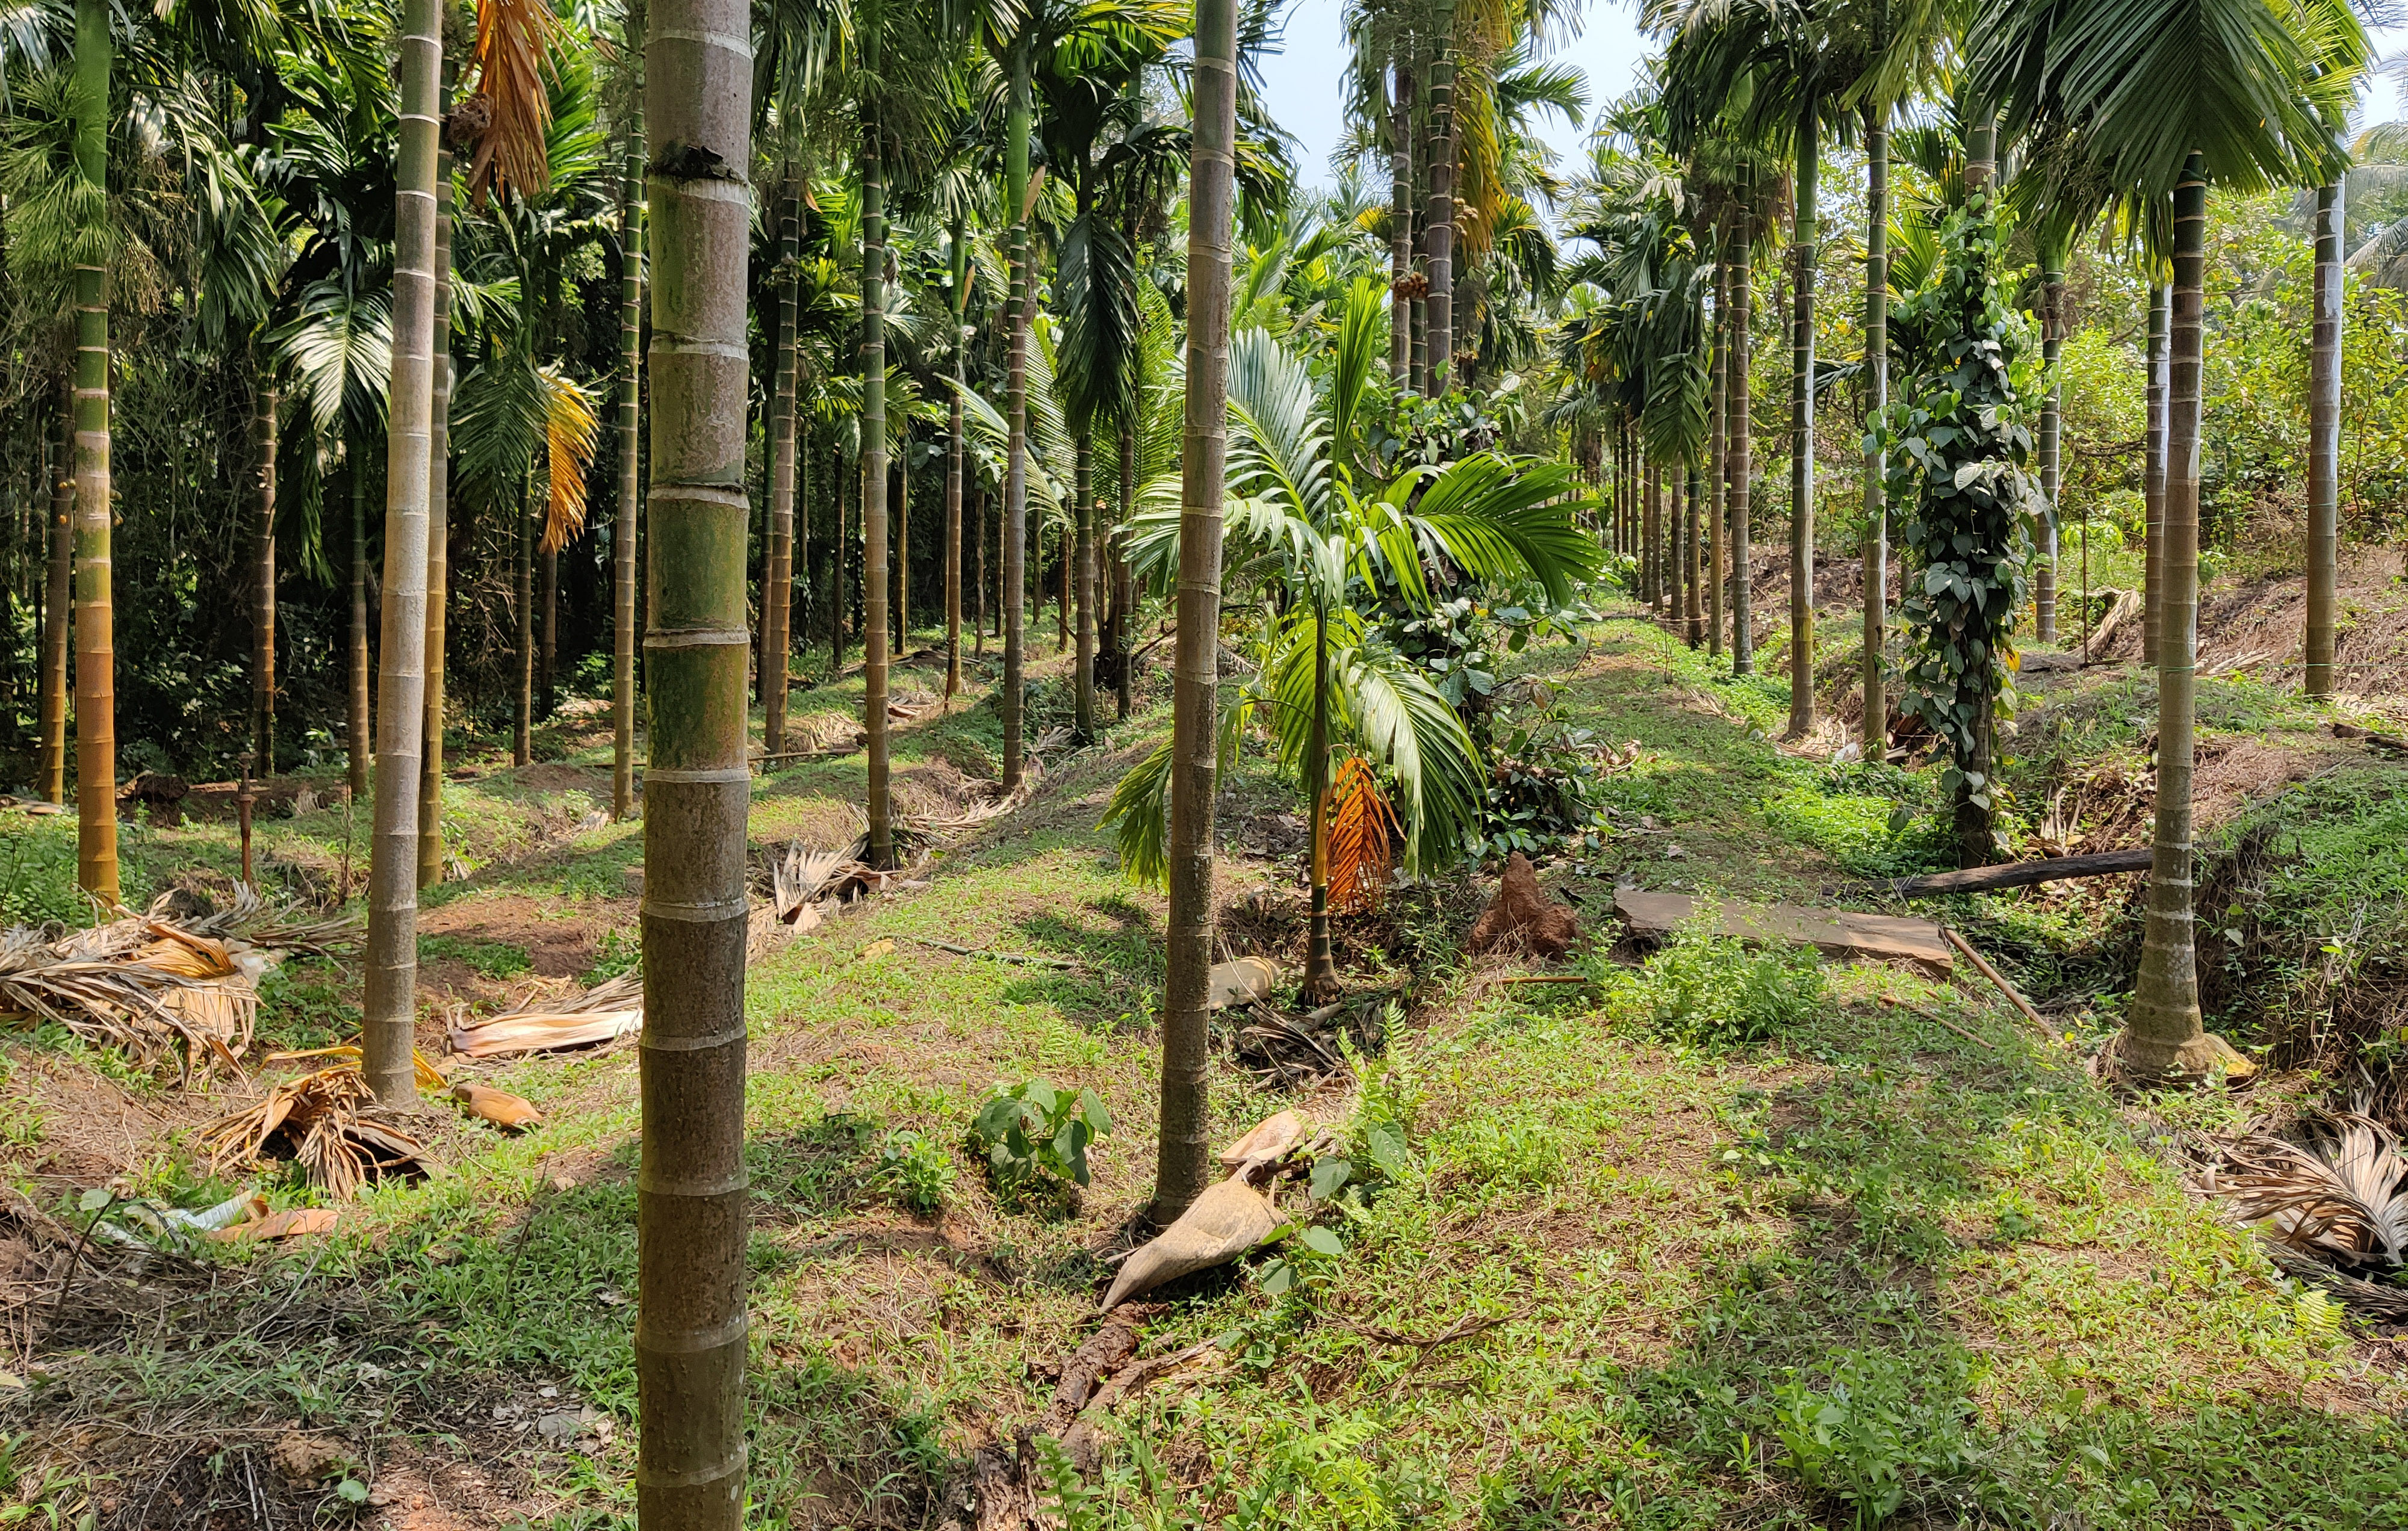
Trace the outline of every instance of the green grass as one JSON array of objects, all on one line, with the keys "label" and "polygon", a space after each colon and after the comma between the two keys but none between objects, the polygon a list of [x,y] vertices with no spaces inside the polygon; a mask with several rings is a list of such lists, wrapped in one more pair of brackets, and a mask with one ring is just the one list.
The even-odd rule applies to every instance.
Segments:
[{"label": "green grass", "polygon": [[[1322,1099],[1365,1175],[1331,1224],[1344,1247],[1273,1294],[1270,1252],[1169,1288],[1146,1329],[1149,1352],[1216,1343],[1107,1423],[1104,1466],[1087,1481],[1053,1474],[1054,1500],[1076,1527],[1951,1526],[2408,1526],[2401,1387],[2181,1183],[2160,1135],[2233,1129],[2249,1106],[2216,1095],[2128,1109],[2089,1081],[2079,1051],[2042,1043],[1986,992],[1687,940],[1639,969],[1596,962],[1594,989],[1496,989],[1461,963],[1456,906],[1418,894],[1388,914],[1422,993],[1354,1096]],[[969,1453],[1038,1414],[1151,1187],[1163,903],[1121,879],[1095,825],[1111,786],[1163,725],[1158,708],[1051,770],[1031,808],[940,857],[927,891],[872,903],[756,963],[749,974],[752,1526],[933,1525]],[[493,1432],[490,1405],[549,1386],[618,1423],[606,1447],[538,1459],[554,1528],[631,1524],[637,1058],[629,1049],[480,1070],[552,1115],[527,1138],[461,1126],[447,1179],[372,1191],[319,1250],[209,1252],[166,1309],[172,1351],[135,1327],[86,1331],[45,1386],[0,1398],[0,1435],[37,1442],[61,1421],[208,1417],[228,1431],[294,1422],[351,1439],[501,1457],[526,1444]],[[1584,728],[1643,746],[1641,763],[1604,783],[1619,830],[1572,873],[1788,899],[1929,863],[1928,781],[1883,767],[1830,767],[1776,749],[1784,694],[1616,619],[1584,644],[1520,655]],[[1039,1076],[1100,1095],[1114,1124],[1090,1150],[1095,1183],[1074,1199],[1000,1196],[965,1139],[992,1088]],[[640,851],[637,826],[609,826],[484,868],[474,884],[597,909]],[[754,839],[837,834],[862,784],[858,756],[781,769],[755,783]],[[262,1026],[300,1044],[345,1032],[355,990],[329,967],[294,964],[270,980]],[[992,708],[970,705],[898,735],[897,768],[988,763],[1000,743]],[[1211,1074],[1216,1140],[1290,1103],[1216,1056]],[[1250,758],[1228,783],[1231,820],[1295,808],[1295,793]],[[576,807],[477,781],[456,795],[535,826]],[[2078,922],[1999,900],[1989,928],[2070,941]],[[947,1202],[933,1212],[882,1166],[900,1145]],[[955,954],[928,942],[1072,961],[1068,971]],[[117,1468],[98,1452],[64,1467],[95,1492]],[[797,694],[797,712],[858,694],[850,680]],[[179,1196],[205,1194],[186,1166],[145,1181]],[[428,937],[426,952],[468,960],[494,944]],[[1290,875],[1232,865],[1230,895]]]}]

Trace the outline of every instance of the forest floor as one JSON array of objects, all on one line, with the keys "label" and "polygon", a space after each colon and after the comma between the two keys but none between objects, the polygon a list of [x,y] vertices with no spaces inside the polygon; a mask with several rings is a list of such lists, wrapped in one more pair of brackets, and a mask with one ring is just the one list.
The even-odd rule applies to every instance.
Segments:
[{"label": "forest floor", "polygon": [[[1615,885],[1883,909],[1877,880],[1933,865],[1928,778],[1777,741],[1785,686],[1728,676],[1627,608],[1567,643],[1520,655],[1515,705],[1639,752],[1600,784],[1615,827],[1597,851],[1550,860],[1543,878],[1601,938],[1572,966],[1590,984],[1512,984],[1528,965],[1462,952],[1493,875],[1405,889],[1339,932],[1350,988],[1399,994],[1343,1071],[1285,1091],[1217,1045],[1211,1080],[1219,1138],[1294,1105],[1348,1137],[1402,1131],[1336,1222],[1345,1248],[1273,1295],[1263,1256],[1165,1287],[1141,1308],[1141,1355],[1184,1357],[1099,1418],[1103,1464],[1081,1481],[1039,1475],[1057,1524],[1169,1526],[2408,1526],[2408,1343],[2286,1277],[2196,1189],[2197,1155],[2256,1120],[2284,1121],[2335,1082],[2250,1019],[2281,983],[2278,920],[2239,920],[2218,1023],[2274,1066],[2248,1088],[2132,1098],[2093,1080],[2138,949],[2133,877],[1927,905],[2006,966],[2064,1035],[2044,1037],[1972,976],[1795,962],[1685,940],[1640,964],[1611,929]],[[150,1253],[79,1237],[93,1186],[198,1208],[256,1185],[280,1209],[312,1199],[297,1171],[212,1179],[195,1133],[291,1065],[178,1087],[48,1027],[0,1040],[0,1525],[235,1528],[357,1524],[406,1531],[632,1524],[635,1047],[452,1068],[535,1101],[549,1121],[520,1138],[430,1106],[417,1121],[445,1175],[371,1189],[322,1238]],[[1029,805],[943,844],[910,884],[766,950],[751,966],[752,1526],[939,1526],[961,1516],[972,1459],[1042,1415],[1061,1367],[1090,1334],[1111,1259],[1140,1242],[1152,1164],[1163,902],[1125,881],[1098,821],[1113,785],[1167,726],[1160,694],[1093,747],[1051,756]],[[446,1019],[633,966],[642,826],[609,823],[607,719],[578,702],[523,770],[468,751],[445,803],[463,873],[426,900],[422,1048],[440,1056]],[[2403,770],[2332,727],[2408,723],[2408,685],[2325,708],[2243,672],[2202,681],[2202,807],[2212,842],[2284,813],[2299,849],[2286,909],[2380,909],[2408,870]],[[2154,699],[2145,675],[2110,665],[2031,677],[2014,772],[2023,836],[2072,850],[2142,842]],[[1229,952],[1300,956],[1302,823],[1294,792],[1250,760],[1225,784],[1220,892]],[[1096,1092],[1112,1118],[1081,1194],[999,1193],[963,1139],[993,1088],[1038,1077]],[[907,809],[941,818],[994,778],[1000,732],[980,689],[897,727],[897,792]],[[840,848],[856,831],[860,756],[806,760],[756,781],[755,866],[790,842]],[[338,802],[261,823],[265,880],[322,899],[355,887],[366,831]],[[357,1025],[355,971],[294,960],[264,980],[261,1051],[339,1042]],[[223,889],[236,866],[231,825],[210,817],[126,833],[129,892]],[[9,916],[74,920],[72,819],[1,815]],[[796,718],[847,735],[858,682],[796,692]],[[1039,730],[1066,709],[1058,660],[1044,662],[1034,706]],[[1774,992],[1808,997],[1768,1028],[1751,1007]],[[920,666],[896,689],[934,694],[941,672]]]}]

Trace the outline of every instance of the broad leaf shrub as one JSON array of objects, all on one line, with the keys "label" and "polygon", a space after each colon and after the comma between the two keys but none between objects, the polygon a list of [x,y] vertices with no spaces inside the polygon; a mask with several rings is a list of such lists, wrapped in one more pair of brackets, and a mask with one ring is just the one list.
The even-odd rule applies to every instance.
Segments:
[{"label": "broad leaf shrub", "polygon": [[1087,1145],[1111,1130],[1110,1113],[1093,1090],[1067,1091],[1040,1078],[1011,1085],[1000,1085],[980,1111],[971,1133],[971,1146],[986,1157],[997,1189],[1060,1190],[1090,1183]]},{"label": "broad leaf shrub", "polygon": [[1608,1009],[1643,1020],[1667,1039],[1693,1046],[1724,1047],[1757,1044],[1805,1026],[1820,1012],[1829,994],[1816,950],[1773,942],[1756,949],[1716,929],[1716,907],[1707,901],[1633,972],[1598,952],[1587,959]]}]

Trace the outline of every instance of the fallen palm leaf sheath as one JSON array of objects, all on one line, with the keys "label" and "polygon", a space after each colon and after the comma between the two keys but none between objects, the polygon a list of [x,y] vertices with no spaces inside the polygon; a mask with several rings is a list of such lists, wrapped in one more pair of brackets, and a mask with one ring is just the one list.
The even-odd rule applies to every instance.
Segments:
[{"label": "fallen palm leaf sheath", "polygon": [[276,1084],[260,1103],[220,1119],[203,1129],[202,1141],[213,1171],[221,1173],[257,1162],[275,1145],[301,1163],[311,1183],[337,1200],[350,1199],[370,1179],[430,1172],[421,1142],[395,1123],[376,1118],[374,1097],[356,1064],[345,1063]]},{"label": "fallen palm leaf sheath", "polygon": [[1269,1201],[1246,1183],[1242,1174],[1211,1185],[1163,1233],[1130,1255],[1121,1266],[1104,1300],[1104,1309],[1177,1278],[1232,1260],[1268,1239],[1280,1224]]},{"label": "fallen palm leaf sheath", "polygon": [[641,975],[629,973],[611,980],[572,1001],[543,1001],[473,1023],[455,1023],[448,1030],[452,1051],[476,1058],[556,1050],[614,1040],[639,1032],[642,1023]]},{"label": "fallen palm leaf sheath", "polygon": [[464,1081],[451,1089],[451,1096],[465,1107],[472,1116],[507,1129],[519,1130],[541,1125],[545,1120],[541,1110],[523,1098],[500,1090]]}]

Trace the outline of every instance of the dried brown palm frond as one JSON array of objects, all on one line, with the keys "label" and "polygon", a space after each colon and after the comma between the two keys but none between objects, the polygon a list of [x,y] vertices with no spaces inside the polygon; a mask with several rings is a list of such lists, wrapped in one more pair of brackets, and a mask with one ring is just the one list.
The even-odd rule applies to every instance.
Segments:
[{"label": "dried brown palm frond", "polygon": [[801,915],[805,906],[822,898],[833,886],[855,869],[868,870],[845,851],[807,850],[797,841],[790,845],[772,870],[772,905],[779,922],[793,925]]},{"label": "dried brown palm frond", "polygon": [[552,68],[549,53],[561,27],[545,0],[478,0],[474,60],[478,72],[475,98],[483,102],[482,126],[475,135],[468,177],[470,193],[480,208],[489,191],[540,193],[550,182],[546,136],[552,112],[545,77]]},{"label": "dried brown palm frond", "polygon": [[[210,1056],[236,1067],[235,1053],[248,1043],[255,1001],[247,980],[218,947],[213,959],[194,938],[172,941],[166,966],[136,959],[165,937],[145,921],[121,921],[51,940],[42,931],[18,926],[0,935],[0,1011],[58,1023],[87,1042],[120,1050],[146,1067],[181,1046],[181,1066]],[[184,996],[206,984],[219,993],[213,996]]]},{"label": "dried brown palm frond", "polygon": [[2357,1113],[2333,1115],[2309,1125],[2307,1147],[2264,1134],[2244,1139],[2229,1151],[2226,1168],[2215,1176],[2214,1191],[2228,1199],[2240,1221],[2259,1224],[2268,1238],[2291,1249],[2346,1265],[2401,1266],[2408,1258],[2408,1163],[2383,1124]]},{"label": "dried brown palm frond", "polygon": [[643,1019],[641,974],[630,971],[576,997],[535,996],[510,1010],[471,1022],[455,1021],[448,1030],[452,1051],[478,1058],[555,1050],[613,1040],[639,1032]]},{"label": "dried brown palm frond", "polygon": [[428,1172],[422,1143],[392,1121],[377,1116],[373,1095],[356,1064],[349,1062],[277,1083],[261,1102],[219,1119],[203,1129],[202,1143],[214,1172],[222,1173],[252,1164],[277,1146],[301,1163],[311,1182],[337,1200],[351,1198],[369,1179]]},{"label": "dried brown palm frond", "polygon": [[587,481],[600,437],[595,395],[555,365],[538,369],[544,387],[544,422],[549,485],[546,522],[541,537],[542,551],[556,554],[582,531],[587,514]]},{"label": "dried brown palm frond", "polygon": [[1330,823],[1327,829],[1329,867],[1328,896],[1330,909],[1340,914],[1357,912],[1371,907],[1388,881],[1395,845],[1402,838],[1394,810],[1379,786],[1375,770],[1365,757],[1352,754],[1340,764],[1331,785]]},{"label": "dried brown palm frond", "polygon": [[174,915],[170,909],[171,894],[164,894],[150,906],[144,918],[152,923],[170,924],[189,934],[226,941],[241,941],[264,950],[327,955],[356,947],[362,937],[362,923],[358,915],[318,918],[307,912],[298,903],[268,900],[249,885],[236,882],[231,894],[215,901],[216,907],[207,915]]}]

